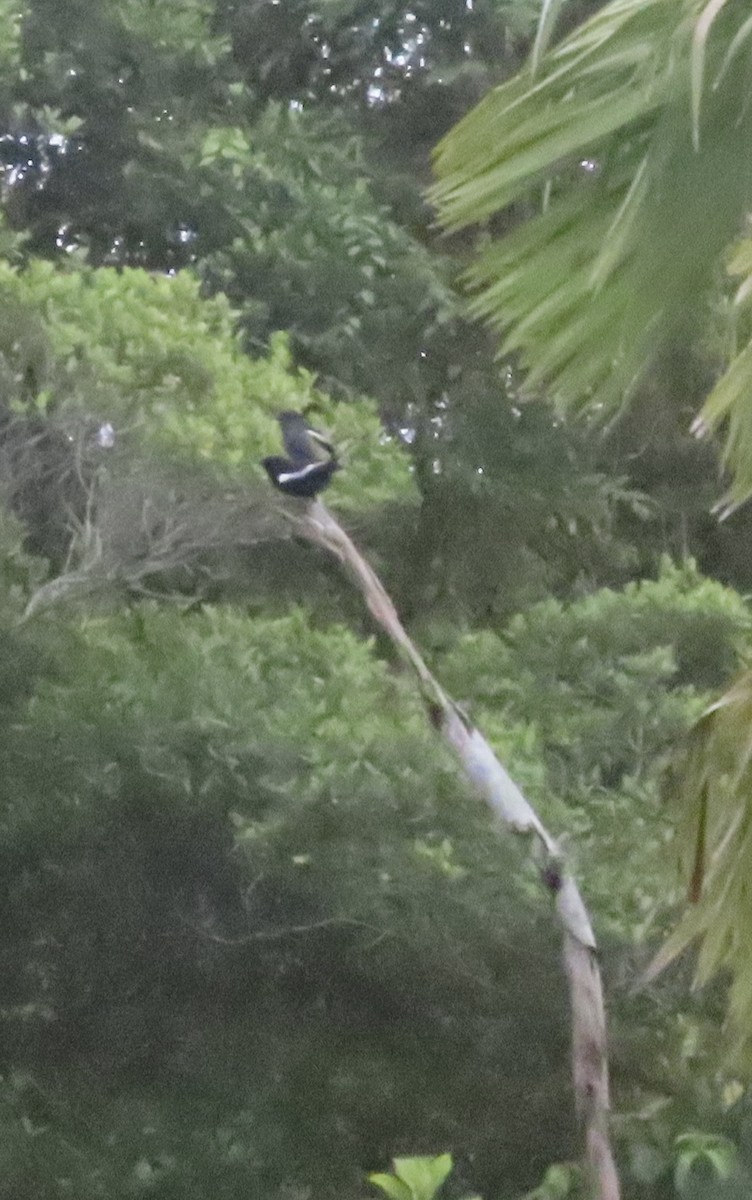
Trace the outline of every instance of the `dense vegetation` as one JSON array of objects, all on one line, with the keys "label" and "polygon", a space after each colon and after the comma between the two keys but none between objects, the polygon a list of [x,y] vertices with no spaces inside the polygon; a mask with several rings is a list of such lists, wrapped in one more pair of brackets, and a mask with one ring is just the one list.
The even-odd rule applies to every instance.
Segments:
[{"label": "dense vegetation", "polygon": [[[746,1071],[723,1057],[721,985],[693,996],[683,970],[640,991],[634,985],[683,903],[661,784],[673,750],[735,669],[750,635],[745,511],[720,527],[708,511],[723,489],[715,446],[691,438],[688,424],[723,356],[717,335],[663,345],[630,409],[605,431],[525,396],[519,361],[496,361],[494,338],[468,318],[456,280],[475,244],[473,233],[440,240],[424,197],[431,147],[484,92],[523,66],[539,12],[528,0],[348,0],[335,4],[209,0],[33,0],[1,7],[0,456],[0,755],[5,786],[0,815],[0,1115],[3,1198],[351,1199],[397,1154],[454,1154],[449,1193],[507,1200],[574,1195],[573,1175],[545,1173],[580,1152],[570,1097],[566,998],[555,932],[524,850],[500,836],[437,742],[413,690],[336,565],[296,537],[294,514],[268,486],[258,460],[278,450],[277,410],[304,408],[333,433],[345,465],[330,489],[331,505],[375,564],[438,676],[477,723],[551,827],[564,833],[599,935],[610,1003],[616,1141],[627,1197],[746,1196],[752,1177]],[[539,201],[526,191],[490,232],[521,228]],[[573,24],[599,6],[571,3],[564,18]]]}]

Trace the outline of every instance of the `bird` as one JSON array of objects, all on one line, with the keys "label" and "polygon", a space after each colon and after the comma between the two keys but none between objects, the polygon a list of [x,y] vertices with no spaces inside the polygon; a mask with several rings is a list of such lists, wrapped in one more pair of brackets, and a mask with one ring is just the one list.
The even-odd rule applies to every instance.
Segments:
[{"label": "bird", "polygon": [[311,463],[324,462],[336,459],[334,447],[322,432],[309,424],[304,416],[297,411],[285,410],[278,414],[277,419],[281,427],[284,446],[291,462],[298,468]]},{"label": "bird", "polygon": [[271,481],[278,489],[286,494],[302,498],[312,498],[319,492],[328,486],[335,471],[341,468],[335,457],[322,462],[308,461],[301,465],[281,456],[270,456],[263,459],[262,463]]},{"label": "bird", "polygon": [[286,410],[278,413],[277,418],[281,428],[283,441],[288,457],[272,456],[263,459],[262,463],[272,483],[280,490],[287,494],[302,498],[311,498],[330,484],[333,475],[340,467],[333,446],[321,432],[309,424],[301,412]]}]

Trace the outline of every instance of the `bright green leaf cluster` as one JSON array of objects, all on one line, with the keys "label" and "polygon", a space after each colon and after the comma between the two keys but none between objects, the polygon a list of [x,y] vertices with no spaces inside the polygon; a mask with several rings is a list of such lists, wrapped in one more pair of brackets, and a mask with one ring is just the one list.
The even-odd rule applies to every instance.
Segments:
[{"label": "bright green leaf cluster", "polygon": [[712,1177],[719,1180],[728,1179],[737,1158],[737,1149],[729,1139],[718,1135],[696,1132],[681,1134],[676,1140],[677,1158],[674,1177],[676,1189],[680,1196],[691,1196],[693,1179],[701,1175],[704,1168],[709,1168]]},{"label": "bright green leaf cluster", "polygon": [[395,1158],[393,1174],[374,1173],[369,1176],[370,1182],[377,1186],[391,1200],[433,1200],[452,1169],[452,1159],[450,1154],[434,1157],[425,1157]]},{"label": "bright green leaf cluster", "polygon": [[12,315],[22,311],[27,328],[39,325],[39,335],[51,344],[38,403],[86,413],[111,422],[122,439],[156,454],[167,450],[186,460],[202,461],[263,479],[259,459],[282,449],[275,414],[282,409],[315,407],[319,421],[329,428],[335,442],[353,447],[331,496],[339,496],[345,507],[360,508],[371,502],[411,497],[414,493],[407,460],[394,442],[384,441],[374,407],[366,401],[338,407],[316,388],[312,374],[293,369],[284,334],[276,337],[267,356],[252,360],[242,352],[235,330],[234,315],[225,297],[202,299],[198,281],[186,271],[170,278],[136,270],[63,271],[37,260],[22,272],[0,262],[0,309]]}]

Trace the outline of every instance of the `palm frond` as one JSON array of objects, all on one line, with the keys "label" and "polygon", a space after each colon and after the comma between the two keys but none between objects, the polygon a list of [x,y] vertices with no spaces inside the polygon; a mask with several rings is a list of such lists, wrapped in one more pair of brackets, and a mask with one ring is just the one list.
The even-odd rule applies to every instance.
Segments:
[{"label": "palm frond", "polygon": [[560,12],[567,0],[543,0],[543,3],[531,55],[531,71],[535,75],[543,55],[548,48],[552,38],[554,28]]},{"label": "palm frond", "polygon": [[[752,64],[746,50],[752,34],[746,7],[719,0],[614,0],[563,41],[542,54],[537,65],[491,91],[440,143],[434,156],[437,181],[430,195],[447,230],[483,224],[512,203],[525,201],[533,215],[485,247],[468,272],[472,312],[503,332],[502,353],[516,350],[529,370],[528,385],[546,387],[561,406],[605,413],[621,402],[663,345],[704,303],[725,250],[741,230],[744,214],[752,204],[752,103]],[[728,454],[735,463],[741,434],[737,430]],[[737,365],[752,384],[752,364],[746,359]],[[545,210],[535,200],[545,184],[548,200]],[[732,406],[741,389],[731,378]],[[748,484],[752,493],[752,443]]]},{"label": "palm frond", "polygon": [[699,945],[694,979],[699,987],[726,969],[732,976],[728,1012],[734,1054],[748,1048],[752,1006],[752,884],[752,672],[746,672],[707,712],[693,729],[674,789],[680,859],[687,875],[697,862],[698,836],[702,838],[702,868],[696,879],[699,894],[649,968],[649,976],[655,975],[693,942]]},{"label": "palm frond", "polygon": [[727,495],[718,507],[722,518],[729,515],[752,495],[752,237],[743,237],[732,247],[727,266],[728,275],[736,282],[731,307],[731,325],[733,340],[728,353],[729,365],[706,399],[696,424],[699,433],[723,429],[725,433],[724,459],[731,472],[731,485]]},{"label": "palm frond", "polygon": [[704,88],[705,53],[710,32],[713,24],[728,0],[709,0],[694,24],[690,67],[693,129],[693,142],[695,149],[699,149],[700,137],[700,113]]}]

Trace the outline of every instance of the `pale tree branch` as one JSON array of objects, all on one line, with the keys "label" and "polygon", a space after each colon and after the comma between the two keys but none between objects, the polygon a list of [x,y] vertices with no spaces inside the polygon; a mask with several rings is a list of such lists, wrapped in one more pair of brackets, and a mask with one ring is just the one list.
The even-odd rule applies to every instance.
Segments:
[{"label": "pale tree branch", "polygon": [[257,930],[235,937],[229,937],[204,929],[196,930],[206,939],[221,945],[237,947],[260,941],[283,940],[295,935],[304,935],[324,929],[353,927],[367,930],[377,935],[373,944],[383,940],[388,936],[388,932],[362,921],[344,917],[330,917],[307,923],[284,926],[278,928]]},{"label": "pale tree branch", "polygon": [[171,572],[187,569],[199,573],[205,570],[204,559],[218,552],[236,552],[291,536],[290,526],[275,511],[257,503],[254,497],[239,494],[222,497],[198,495],[187,480],[184,489],[169,487],[147,480],[112,478],[105,471],[90,479],[81,516],[68,512],[66,522],[70,532],[70,545],[62,573],[38,587],[29,599],[22,619],[26,621],[60,602],[120,591],[136,597],[186,600],[184,592],[171,597],[169,590],[149,586],[154,579],[167,578]]},{"label": "pale tree branch", "polygon": [[371,613],[415,672],[430,719],[455,754],[467,777],[494,813],[513,832],[530,836],[540,867],[541,880],[553,900],[563,937],[563,962],[570,994],[572,1039],[572,1072],[577,1112],[583,1128],[585,1160],[596,1200],[619,1200],[620,1190],[608,1129],[609,1097],[605,1011],[595,940],[589,917],[576,883],[566,870],[561,849],[480,733],[434,677],[402,625],[395,607],[379,579],[331,513],[318,499],[309,503],[297,523],[304,536],[339,559],[359,588]]}]

